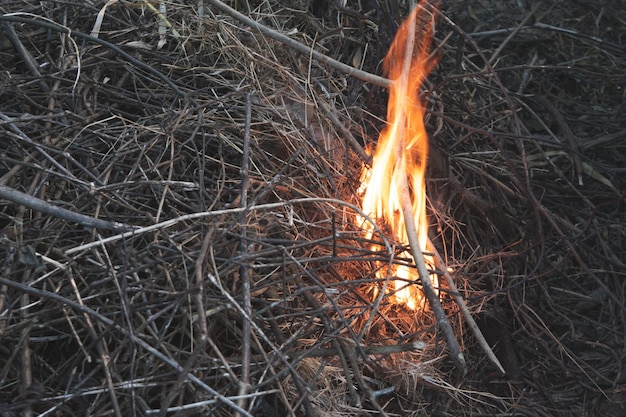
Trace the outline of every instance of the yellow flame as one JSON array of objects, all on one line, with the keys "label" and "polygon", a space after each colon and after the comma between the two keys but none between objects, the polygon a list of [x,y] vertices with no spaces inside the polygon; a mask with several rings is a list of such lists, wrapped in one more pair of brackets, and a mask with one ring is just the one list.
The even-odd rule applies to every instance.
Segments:
[{"label": "yellow flame", "polygon": [[[361,189],[365,189],[362,203],[363,211],[383,224],[390,230],[397,242],[406,245],[408,240],[402,209],[400,190],[399,186],[402,176],[406,176],[411,190],[412,208],[421,249],[426,251],[428,239],[428,226],[426,212],[425,176],[428,152],[428,138],[423,119],[424,115],[419,90],[421,85],[434,63],[429,57],[429,47],[432,38],[433,14],[420,4],[401,26],[383,63],[384,70],[392,82],[390,87],[387,115],[387,125],[380,135],[373,159],[372,167],[364,169]],[[394,265],[391,270],[380,270],[379,277],[383,278],[390,274],[394,279],[395,300],[413,310],[419,309],[423,302],[423,295],[421,289],[410,283],[420,277],[416,270],[407,266]],[[411,254],[407,251],[400,255],[411,260]],[[367,231],[370,238],[374,230],[370,226]],[[432,266],[433,260],[428,258],[425,263]],[[419,39],[411,39],[410,34],[415,34]],[[407,43],[410,49],[407,55]],[[434,275],[430,280],[437,280]]]}]

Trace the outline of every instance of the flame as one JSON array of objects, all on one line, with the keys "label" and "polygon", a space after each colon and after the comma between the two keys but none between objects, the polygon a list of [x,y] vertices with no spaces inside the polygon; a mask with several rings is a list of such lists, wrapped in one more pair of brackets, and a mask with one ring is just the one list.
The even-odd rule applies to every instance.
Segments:
[{"label": "flame", "polygon": [[[362,203],[363,211],[389,229],[395,241],[405,246],[409,243],[402,208],[399,182],[406,176],[411,191],[412,211],[417,229],[418,240],[422,250],[427,250],[428,228],[426,208],[425,176],[428,152],[428,137],[424,125],[424,111],[419,94],[420,86],[435,63],[429,57],[429,48],[432,38],[434,16],[432,11],[423,0],[401,26],[383,63],[384,70],[391,80],[387,116],[387,125],[380,135],[373,157],[372,167],[363,169],[361,188],[364,192]],[[417,310],[423,303],[423,292],[413,282],[420,277],[416,270],[406,265],[393,265],[388,269],[383,267],[378,274],[379,278],[393,277],[394,296],[397,303],[406,305],[410,310]],[[425,256],[426,266],[433,266],[433,259]],[[373,233],[373,227],[365,226],[369,239]],[[404,251],[399,255],[412,260],[410,252]],[[434,286],[437,287],[436,276],[431,276]]]}]

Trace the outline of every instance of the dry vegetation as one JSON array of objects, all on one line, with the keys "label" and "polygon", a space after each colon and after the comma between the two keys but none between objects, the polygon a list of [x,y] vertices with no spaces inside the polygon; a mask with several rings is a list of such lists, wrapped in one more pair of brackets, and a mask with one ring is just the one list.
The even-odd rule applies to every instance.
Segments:
[{"label": "dry vegetation", "polygon": [[[625,11],[619,1],[542,2],[506,1],[444,2],[436,30],[439,61],[425,88],[432,147],[428,184],[432,240],[451,269],[457,286],[508,374],[500,376],[468,330],[448,290],[442,300],[469,366],[466,376],[453,366],[430,313],[414,314],[392,305],[386,295],[372,301],[376,261],[390,262],[394,254],[373,250],[355,223],[362,149],[373,143],[384,124],[386,97],[380,77],[368,82],[264,33],[214,6],[215,1],[120,1],[103,8],[103,2],[4,0],[0,8],[0,416],[233,416],[397,416],[626,416],[626,234]],[[351,2],[272,0],[226,2],[247,17],[327,56],[375,75],[407,7],[396,0]]]}]

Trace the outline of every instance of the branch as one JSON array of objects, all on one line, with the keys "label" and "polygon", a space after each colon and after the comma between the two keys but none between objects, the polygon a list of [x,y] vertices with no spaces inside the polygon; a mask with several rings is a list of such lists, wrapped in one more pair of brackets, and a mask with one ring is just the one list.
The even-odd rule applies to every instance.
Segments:
[{"label": "branch", "polygon": [[257,205],[252,205],[248,207],[239,207],[203,212],[187,214],[179,217],[163,221],[159,223],[139,228],[95,241],[91,242],[66,250],[64,254],[69,255],[101,245],[109,243],[132,236],[136,236],[156,230],[167,228],[179,223],[185,221],[231,214],[236,214],[251,210],[272,210],[280,207],[289,206],[294,204],[315,203],[320,203],[335,204],[352,209],[371,224],[375,231],[381,235],[386,249],[392,253],[391,245],[385,237],[383,232],[372,218],[361,210],[358,206],[338,199],[317,197],[306,197],[272,203]]},{"label": "branch", "polygon": [[[173,369],[178,373],[183,372],[183,366],[176,361],[160,351],[131,331],[99,312],[77,302],[50,291],[40,289],[21,283],[0,276],[0,285],[4,285],[19,291],[42,298],[53,300],[75,310],[86,314],[102,323],[106,326],[114,329],[130,339],[132,343],[139,346],[168,366]],[[250,417],[253,416],[236,405],[230,397],[225,396],[192,373],[188,373],[187,379],[197,387],[204,391],[216,401],[221,403],[243,416]]]},{"label": "branch", "polygon": [[104,229],[124,232],[133,230],[132,226],[122,223],[108,221],[92,217],[65,209],[51,204],[43,200],[0,184],[0,198],[8,200],[15,203],[51,216],[63,219],[71,222],[98,229]]}]

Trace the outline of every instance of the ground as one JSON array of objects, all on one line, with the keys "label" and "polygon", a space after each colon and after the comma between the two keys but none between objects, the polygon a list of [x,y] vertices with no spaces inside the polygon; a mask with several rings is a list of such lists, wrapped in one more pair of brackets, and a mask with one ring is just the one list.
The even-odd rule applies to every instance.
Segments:
[{"label": "ground", "polygon": [[[449,343],[428,305],[419,313],[394,304],[375,271],[390,262],[405,263],[401,242],[390,242],[384,226],[367,240],[359,223],[361,173],[386,121],[387,86],[381,63],[410,6],[401,1],[294,1],[45,2],[11,0],[0,3],[0,390],[0,416],[208,415],[301,416],[395,415],[430,416],[626,416],[625,200],[626,125],[625,112],[626,13],[620,1],[451,1],[439,3],[432,59],[437,61],[421,91],[430,143],[427,185],[430,238],[456,290],[442,278],[441,301],[467,364],[464,370],[449,356]],[[506,372],[501,375],[453,297],[460,296]]]}]

